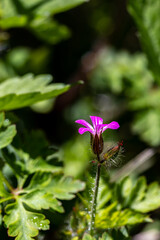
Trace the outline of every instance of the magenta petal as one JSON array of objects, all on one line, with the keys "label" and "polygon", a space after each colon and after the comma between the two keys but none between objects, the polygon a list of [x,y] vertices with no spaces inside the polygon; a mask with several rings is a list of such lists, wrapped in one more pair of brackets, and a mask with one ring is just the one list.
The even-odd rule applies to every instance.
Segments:
[{"label": "magenta petal", "polygon": [[121,126],[118,124],[119,123],[114,121],[108,124],[103,124],[103,131],[102,131],[103,133],[106,129],[110,128],[111,129],[117,129]]},{"label": "magenta petal", "polygon": [[103,119],[99,117],[95,116],[90,116],[91,119],[93,124],[93,126],[95,129],[97,125],[99,125],[103,124]]},{"label": "magenta petal", "polygon": [[83,128],[79,128],[78,132],[80,133],[78,134],[82,134],[88,131],[92,134],[94,134],[94,131],[89,128],[85,128],[81,127]]},{"label": "magenta petal", "polygon": [[82,119],[78,119],[80,120],[76,120],[75,122],[84,126],[88,128],[94,129],[93,128],[87,121],[86,121]]}]

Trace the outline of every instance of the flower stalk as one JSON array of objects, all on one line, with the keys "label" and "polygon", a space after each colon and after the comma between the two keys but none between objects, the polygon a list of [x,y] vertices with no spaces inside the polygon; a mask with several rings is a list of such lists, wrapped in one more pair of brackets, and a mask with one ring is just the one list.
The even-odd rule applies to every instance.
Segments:
[{"label": "flower stalk", "polygon": [[91,215],[91,219],[90,226],[89,231],[90,229],[90,235],[92,236],[94,231],[95,221],[96,210],[97,204],[97,200],[98,192],[99,184],[100,176],[101,166],[99,156],[99,154],[97,154],[97,161],[98,159],[96,174],[95,185],[94,189],[92,202]]},{"label": "flower stalk", "polygon": [[92,236],[93,236],[95,225],[95,218],[96,214],[97,200],[99,185],[100,176],[101,168],[102,163],[113,156],[113,154],[117,153],[117,148],[113,148],[108,152],[104,155],[104,159],[101,162],[100,158],[100,154],[103,153],[103,147],[104,147],[102,134],[105,130],[110,129],[117,129],[120,127],[118,123],[114,121],[108,124],[104,124],[102,118],[95,116],[90,116],[93,126],[84,120],[82,119],[76,120],[75,122],[82,125],[84,127],[80,127],[78,131],[81,135],[85,133],[85,132],[89,132],[91,136],[91,147],[93,151],[93,152],[97,157],[97,167],[96,174],[95,185],[93,193],[92,203],[91,212],[91,219],[89,229],[91,237]]}]

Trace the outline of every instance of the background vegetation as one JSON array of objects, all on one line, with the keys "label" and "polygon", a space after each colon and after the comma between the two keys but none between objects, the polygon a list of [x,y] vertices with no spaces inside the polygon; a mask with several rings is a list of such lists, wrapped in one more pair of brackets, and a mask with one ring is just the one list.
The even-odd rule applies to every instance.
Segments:
[{"label": "background vegetation", "polygon": [[[44,1],[36,0],[1,0],[0,7],[0,146],[0,231],[3,240],[15,238],[20,240],[43,239],[77,239],[91,240],[98,239],[102,240],[127,239],[142,240],[151,233],[151,240],[160,239],[160,214],[158,209],[160,205],[159,168],[160,124],[160,26],[159,19],[160,5],[159,0],[132,0],[126,1],[86,0],[48,0]],[[98,210],[95,236],[83,235],[87,230],[87,219],[85,210],[89,211],[88,203],[92,194],[87,195],[87,190],[92,188],[94,172],[93,156],[90,149],[90,140],[88,135],[79,136],[74,121],[78,119],[84,119],[89,120],[89,115],[101,116],[106,123],[115,120],[119,122],[121,127],[117,132],[109,130],[104,133],[105,145],[107,149],[123,139],[124,146],[117,158],[109,162],[107,171],[104,167],[98,203]],[[155,223],[150,223],[152,218]]]}]

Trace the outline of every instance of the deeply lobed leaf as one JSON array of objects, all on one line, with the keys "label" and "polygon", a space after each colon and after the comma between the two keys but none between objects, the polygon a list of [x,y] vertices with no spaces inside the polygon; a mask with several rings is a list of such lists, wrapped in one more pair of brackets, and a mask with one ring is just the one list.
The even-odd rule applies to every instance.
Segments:
[{"label": "deeply lobed leaf", "polygon": [[4,219],[5,225],[9,228],[8,232],[9,236],[16,237],[15,239],[18,240],[33,240],[33,236],[34,238],[38,234],[39,230],[45,230],[49,229],[49,220],[46,220],[44,215],[39,213],[31,212],[25,209],[23,203],[20,198],[14,203],[8,204],[6,208],[6,211],[7,215],[5,215]]},{"label": "deeply lobed leaf", "polygon": [[[27,188],[26,187],[27,191],[32,191],[32,189],[36,188],[40,190],[42,190],[45,186],[45,191],[49,193],[53,194],[54,197],[63,200],[69,200],[73,198],[74,198],[75,195],[73,195],[79,191],[81,191],[85,188],[85,184],[82,182],[78,180],[74,180],[70,177],[66,177],[61,175],[55,176],[57,175],[47,174],[37,173],[32,179],[30,184]],[[43,180],[42,178],[43,176]]]},{"label": "deeply lobed leaf", "polygon": [[112,228],[116,228],[128,225],[133,225],[139,223],[151,221],[151,219],[147,216],[143,214],[136,212],[133,211],[129,209],[121,210],[116,210],[115,207],[118,204],[114,203],[110,205],[110,206],[98,211],[97,214],[95,224],[97,228],[103,229]]},{"label": "deeply lobed leaf", "polygon": [[[160,207],[160,187],[158,183],[154,182],[148,186],[147,187],[146,179],[143,177],[139,178],[135,183],[131,178],[127,177],[126,178],[122,180],[119,184],[117,184],[116,194],[116,198],[120,200],[120,203],[124,209],[124,207],[128,207],[131,209],[141,213],[146,213],[154,210],[159,207]],[[128,188],[128,191],[124,190]]]}]

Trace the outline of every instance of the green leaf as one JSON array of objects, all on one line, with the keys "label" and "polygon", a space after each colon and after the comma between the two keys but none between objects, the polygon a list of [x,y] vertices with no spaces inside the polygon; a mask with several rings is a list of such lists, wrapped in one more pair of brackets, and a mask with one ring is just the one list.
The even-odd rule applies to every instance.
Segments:
[{"label": "green leaf", "polygon": [[0,173],[0,197],[6,198],[10,195],[6,190],[4,186],[4,180],[3,182],[4,178],[1,172]]},{"label": "green leaf", "polygon": [[143,47],[147,55],[149,62],[150,67],[154,74],[156,79],[160,82],[160,59],[159,55],[160,51],[160,32],[159,19],[160,7],[159,0],[129,0],[128,10],[133,17],[137,25],[138,29],[140,33],[140,39]]},{"label": "green leaf", "polygon": [[[131,205],[131,208],[143,213],[147,213],[147,212],[155,210],[155,209],[160,207],[160,187],[158,183],[156,182],[154,182],[148,186],[148,189],[146,185],[144,185],[145,193],[144,192],[140,199],[140,197],[135,198]],[[138,192],[137,193],[138,195]]]},{"label": "green leaf", "polygon": [[[75,139],[75,137],[71,140],[66,142],[64,146],[63,145],[64,170],[65,174],[71,176],[76,177],[84,173],[85,170],[87,166],[89,157],[90,157],[90,152],[88,151],[89,145],[90,144],[85,144],[84,145],[85,139],[87,143],[86,136],[77,136]],[[80,162],[79,154],[80,154],[81,160]]]},{"label": "green leaf", "polygon": [[107,232],[103,233],[102,238],[99,238],[99,240],[117,240],[115,239],[120,240],[129,240],[130,238],[124,229],[125,228],[121,228],[117,230],[113,230],[109,231],[109,233]]},{"label": "green leaf", "polygon": [[32,212],[26,210],[20,198],[14,203],[8,204],[6,208],[6,214],[8,214],[4,216],[4,221],[6,225],[9,230],[8,231],[9,236],[14,237],[16,237],[15,240],[33,240],[33,237],[37,236],[40,229],[41,230],[48,230],[49,228],[49,220],[45,219],[45,217],[43,214]]},{"label": "green leaf", "polygon": [[85,234],[82,240],[97,240],[95,238],[88,234]]},{"label": "green leaf", "polygon": [[129,209],[121,210],[116,210],[115,206],[116,208],[117,203],[114,203],[102,210],[100,210],[97,212],[95,224],[97,228],[102,229],[111,228],[115,228],[124,226],[129,225],[134,225],[138,223],[146,222],[150,222],[152,220],[147,216],[143,214],[139,213],[138,213]]},{"label": "green leaf", "polygon": [[136,98],[131,101],[130,101],[129,105],[132,110],[142,110],[146,108],[155,108],[155,109],[159,108],[160,102],[160,89],[158,88],[156,89],[151,89],[150,92],[148,92],[140,97],[138,98]]},{"label": "green leaf", "polygon": [[56,14],[70,9],[76,6],[81,4],[82,3],[87,2],[87,0],[66,0],[68,1],[62,0],[52,0],[50,1],[46,1],[41,4],[36,8],[35,7],[34,13],[38,15],[43,15],[47,13],[47,15],[54,14]]},{"label": "green leaf", "polygon": [[[116,197],[121,202],[119,202],[122,206],[123,207],[127,207],[138,212],[145,213],[152,211],[160,207],[160,185],[156,182],[151,183],[148,187],[146,181],[147,180],[143,177],[140,178],[136,181],[135,181],[128,177],[127,177],[121,181],[117,186],[116,192],[117,196]],[[129,189],[126,192],[125,189]]]},{"label": "green leaf", "polygon": [[126,51],[121,51],[117,53],[114,49],[109,49],[107,48],[102,51],[98,58],[97,64],[91,74],[91,87],[99,90],[104,91],[104,89],[108,90],[109,87],[115,94],[123,92],[129,98],[138,96],[139,97],[143,96],[151,87],[153,82],[153,78],[151,72],[147,68],[148,61],[143,53],[130,54]]},{"label": "green leaf", "polygon": [[33,33],[43,40],[51,44],[57,43],[57,42],[70,36],[70,33],[67,27],[59,24],[51,18],[53,14],[68,10],[86,1],[86,0],[57,0],[46,1],[36,0],[30,1],[32,0],[20,0],[16,3],[11,0],[1,0],[0,11],[0,27],[4,29],[15,27],[26,27],[30,29]]},{"label": "green leaf", "polygon": [[8,119],[5,120],[5,116],[3,112],[1,112],[0,115],[0,126],[2,130],[0,130],[0,149],[4,148],[5,147],[11,143],[13,139],[16,134],[16,130],[15,125],[10,125],[10,123]]},{"label": "green leaf", "polygon": [[57,175],[46,174],[38,173],[36,174],[35,174],[31,181],[29,186],[27,187],[27,191],[30,190],[37,188],[37,189],[42,190],[43,190],[45,186],[45,191],[54,195],[54,197],[63,200],[69,200],[74,198],[76,193],[79,191],[80,191],[84,190],[85,186],[86,185],[82,182],[78,180],[74,180],[70,177],[61,176],[61,175],[55,176]]},{"label": "green leaf", "polygon": [[[113,233],[113,231],[110,233],[108,233],[106,232],[102,234],[102,237],[99,237],[98,240],[128,240],[131,238],[127,237],[121,233],[122,232],[118,230],[117,232],[116,229]],[[82,240],[95,240],[97,239],[88,234],[85,234]]]},{"label": "green leaf", "polygon": [[64,25],[62,25],[53,20],[49,18],[39,17],[37,17],[31,22],[29,27],[30,27],[33,33],[41,39],[50,44],[55,44],[59,42],[59,41],[63,39],[68,39],[66,38],[70,37],[70,32],[68,28]]},{"label": "green leaf", "polygon": [[47,163],[46,161],[39,157],[40,158],[38,158],[34,160],[30,160],[27,165],[27,168],[28,172],[33,173],[37,171],[46,172],[58,173],[62,173],[63,171],[62,167],[58,166],[54,166],[54,165],[49,163],[49,162]]},{"label": "green leaf", "polygon": [[103,237],[98,239],[100,240],[114,240],[108,233],[105,233],[101,236]]},{"label": "green leaf", "polygon": [[0,20],[0,24],[1,28],[5,29],[15,27],[24,27],[27,23],[27,16],[23,15],[19,15],[21,16],[11,16]]},{"label": "green leaf", "polygon": [[35,190],[27,194],[25,194],[22,198],[23,202],[28,206],[33,209],[39,210],[43,209],[47,209],[51,208],[53,210],[57,211],[61,213],[63,212],[63,208],[58,200],[53,197],[53,194],[48,193],[44,193],[46,192],[44,191]]},{"label": "green leaf", "polygon": [[84,190],[85,186],[86,185],[82,182],[78,180],[74,180],[70,177],[58,177],[60,176],[53,178],[51,182],[47,187],[47,189],[48,191],[53,193],[56,198],[63,200],[69,200],[74,198],[76,193],[79,191],[80,191]]},{"label": "green leaf", "polygon": [[134,133],[136,133],[140,134],[140,137],[150,145],[153,146],[159,146],[160,142],[160,136],[159,132],[160,126],[160,113],[159,109],[153,109],[155,108],[148,110],[145,111],[145,110],[141,112],[136,114],[133,124],[133,126],[132,128]]},{"label": "green leaf", "polygon": [[67,91],[70,87],[69,85],[62,84],[60,83],[47,85],[51,82],[52,78],[50,75],[40,75],[36,77],[35,78],[32,74],[28,74],[23,77],[18,77],[6,80],[6,81],[0,84],[0,110],[8,110],[20,108],[24,107],[29,106],[37,102],[52,98],[57,96]]},{"label": "green leaf", "polygon": [[55,165],[56,159],[54,159],[54,154],[53,157],[53,161],[48,161],[40,157],[34,158],[36,159],[31,158],[29,154],[22,151],[23,150],[18,150],[11,145],[10,144],[7,148],[2,151],[1,152],[2,156],[4,161],[6,161],[16,174],[18,176],[22,177],[25,175],[34,173],[39,171],[43,172],[58,173],[62,173],[62,167],[58,166]]}]

